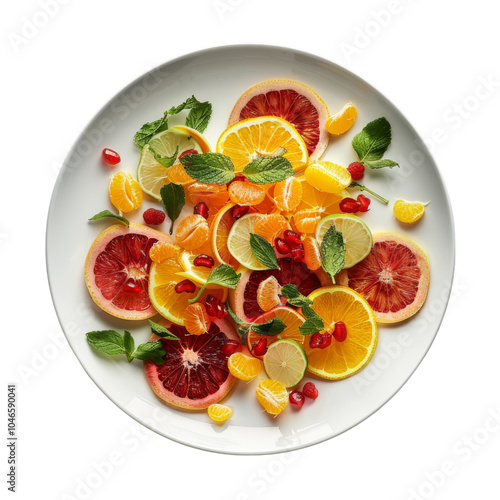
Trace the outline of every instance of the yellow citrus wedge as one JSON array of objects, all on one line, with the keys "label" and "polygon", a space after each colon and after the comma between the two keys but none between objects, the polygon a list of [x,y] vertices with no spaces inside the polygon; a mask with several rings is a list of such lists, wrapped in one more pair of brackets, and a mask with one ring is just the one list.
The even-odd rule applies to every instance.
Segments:
[{"label": "yellow citrus wedge", "polygon": [[339,135],[344,133],[350,129],[353,125],[355,121],[357,114],[357,110],[355,106],[351,103],[347,103],[339,112],[331,116],[326,123],[326,128],[329,133],[333,135]]},{"label": "yellow citrus wedge", "polygon": [[123,172],[118,172],[112,177],[109,188],[109,192],[111,203],[119,210],[123,212],[129,212],[138,208],[141,206],[143,199],[143,195],[140,186],[130,173]]},{"label": "yellow citrus wedge", "polygon": [[208,415],[213,421],[218,422],[223,422],[230,418],[232,414],[232,409],[226,405],[218,404],[213,404],[208,407],[207,411]]},{"label": "yellow citrus wedge", "polygon": [[418,201],[412,202],[401,199],[395,201],[393,207],[393,211],[396,218],[401,222],[411,224],[419,220],[423,216],[426,206],[431,202],[423,203]]},{"label": "yellow citrus wedge", "polygon": [[308,183],[315,188],[328,193],[336,194],[340,194],[343,190],[349,186],[352,181],[351,175],[346,168],[334,163],[326,161],[319,161],[309,165],[306,169],[304,173],[305,178]]},{"label": "yellow citrus wedge", "polygon": [[238,352],[231,355],[228,360],[228,367],[231,374],[235,377],[241,380],[248,381],[253,380],[261,372],[262,364],[260,360],[254,357],[245,355]]},{"label": "yellow citrus wedge", "polygon": [[259,384],[256,390],[256,396],[259,402],[265,410],[272,415],[276,416],[282,412],[287,406],[289,402],[289,397],[285,386],[281,382],[270,379],[264,379]]}]

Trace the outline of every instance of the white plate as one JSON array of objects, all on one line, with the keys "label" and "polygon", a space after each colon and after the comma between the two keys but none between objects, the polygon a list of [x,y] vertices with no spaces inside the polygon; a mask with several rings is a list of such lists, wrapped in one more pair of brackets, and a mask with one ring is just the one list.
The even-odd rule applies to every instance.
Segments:
[{"label": "white plate", "polygon": [[[249,454],[283,452],[318,443],[341,433],[362,421],[378,409],[400,389],[422,360],[436,335],[449,298],[454,266],[454,233],[450,204],[439,172],[427,149],[410,124],[388,100],[364,81],[329,61],[296,50],[264,46],[230,46],[211,49],[187,55],[160,67],[130,84],[100,111],[77,140],[60,173],[53,194],[47,223],[47,268],[52,296],[61,325],[72,348],[85,370],[103,392],[124,411],[147,427],[173,440],[202,449],[226,453]],[[101,356],[91,349],[86,341],[85,332],[103,329],[131,330],[138,344],[149,337],[149,327],[116,319],[100,311],[89,297],[83,278],[83,264],[90,244],[108,222],[88,223],[87,218],[106,208],[113,210],[107,192],[110,174],[120,169],[135,174],[140,155],[131,138],[143,123],[160,118],[164,110],[180,103],[192,94],[213,104],[213,116],[205,133],[213,146],[225,126],[234,102],[251,85],[271,78],[289,78],[308,84],[322,96],[333,113],[349,101],[355,103],[359,113],[354,127],[344,136],[332,141],[323,158],[344,165],[357,159],[349,141],[371,120],[384,115],[392,125],[393,139],[386,156],[400,163],[401,169],[369,171],[362,181],[392,201],[398,197],[432,202],[422,220],[413,227],[404,226],[394,219],[391,209],[373,199],[371,211],[363,217],[373,231],[388,230],[404,233],[422,244],[429,254],[432,274],[428,298],[422,310],[412,319],[396,326],[380,328],[378,347],[369,365],[356,375],[338,382],[315,380],[320,397],[296,412],[290,408],[275,420],[262,412],[254,396],[256,381],[249,384],[240,383],[227,401],[233,408],[233,417],[222,426],[212,424],[204,412],[190,413],[167,407],[156,398],[145,380],[141,363]],[[118,151],[123,159],[118,168],[106,170],[100,156],[104,146]],[[146,201],[138,212],[129,217],[139,223],[144,209],[154,204]]]}]

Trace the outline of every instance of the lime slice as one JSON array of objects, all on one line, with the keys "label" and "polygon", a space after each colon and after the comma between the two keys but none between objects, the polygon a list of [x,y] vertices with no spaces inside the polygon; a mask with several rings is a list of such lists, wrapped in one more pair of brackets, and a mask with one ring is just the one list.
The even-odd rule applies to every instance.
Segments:
[{"label": "lime slice", "polygon": [[248,214],[235,221],[229,233],[227,240],[227,247],[232,256],[241,264],[247,268],[253,270],[264,270],[268,268],[259,262],[253,253],[250,242],[250,233],[254,232],[253,228],[257,222],[262,218],[262,214],[252,213],[253,214]]},{"label": "lime slice", "polygon": [[316,231],[316,238],[320,246],[327,229],[333,225],[342,233],[346,247],[345,263],[344,268],[350,268],[365,258],[369,253],[373,245],[371,231],[363,220],[356,216],[351,214],[333,214],[322,219],[318,224]]},{"label": "lime slice", "polygon": [[271,344],[266,353],[263,360],[265,369],[269,377],[274,380],[281,382],[286,387],[292,387],[298,384],[302,380],[308,365],[308,359],[305,351],[299,343],[290,339],[282,339]]},{"label": "lime slice", "polygon": [[163,185],[168,184],[167,174],[168,169],[156,161],[152,152],[151,147],[159,156],[172,156],[178,147],[177,157],[183,152],[192,149],[200,153],[210,150],[208,143],[198,132],[191,134],[190,129],[186,127],[173,127],[153,137],[150,142],[143,147],[137,173],[137,180],[143,191],[157,200],[161,200],[160,194],[160,190]]}]

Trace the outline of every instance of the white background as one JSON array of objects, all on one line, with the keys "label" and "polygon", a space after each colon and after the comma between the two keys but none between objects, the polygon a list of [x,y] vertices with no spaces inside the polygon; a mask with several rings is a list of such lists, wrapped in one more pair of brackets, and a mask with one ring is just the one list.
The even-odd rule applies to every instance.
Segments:
[{"label": "white background", "polygon": [[[497,150],[500,86],[498,12],[491,11],[493,1],[479,0],[465,5],[449,0],[365,0],[356,2],[241,0],[170,2],[143,0],[139,2],[58,0],[46,1],[50,16],[43,14],[43,0],[24,0],[4,5],[1,23],[3,150],[0,237],[2,316],[2,385],[18,383],[18,499],[147,498],[151,496],[217,499],[328,498],[393,500],[499,498],[498,468],[500,461],[500,330],[498,322],[498,244],[496,220],[499,171]],[[422,364],[399,393],[367,421],[332,440],[292,454],[242,457],[219,455],[188,448],[145,430],[107,399],[85,373],[63,338],[50,298],[45,269],[44,238],[47,211],[57,172],[69,148],[94,114],[119,90],[143,73],[164,62],[194,50],[233,43],[266,43],[304,50],[336,62],[367,80],[396,104],[430,146],[449,192],[455,216],[457,255],[455,282],[449,307],[436,340]],[[7,470],[7,448],[1,447],[2,472]],[[4,472],[0,489],[7,491]],[[7,426],[4,410],[0,426]]]}]

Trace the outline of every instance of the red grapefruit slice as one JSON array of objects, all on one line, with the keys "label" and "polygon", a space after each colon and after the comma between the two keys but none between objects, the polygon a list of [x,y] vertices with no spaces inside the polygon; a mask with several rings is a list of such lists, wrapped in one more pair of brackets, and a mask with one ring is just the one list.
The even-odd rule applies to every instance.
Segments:
[{"label": "red grapefruit slice", "polygon": [[295,284],[300,293],[307,296],[313,291],[322,286],[331,285],[332,283],[330,279],[322,269],[313,272],[302,262],[296,262],[287,257],[278,259],[279,270],[244,271],[237,286],[234,290],[229,290],[229,297],[230,305],[235,314],[244,321],[251,322],[257,317],[264,313],[257,301],[257,295],[259,284],[263,281],[271,276],[275,277],[281,286],[288,284]]},{"label": "red grapefruit slice", "polygon": [[85,264],[85,279],[87,287],[94,302],[104,311],[119,318],[133,320],[142,320],[157,314],[149,299],[148,287],[151,262],[149,251],[152,245],[158,241],[171,241],[169,236],[161,232],[139,224],[130,223],[130,228],[120,224],[110,226],[99,234],[93,243],[88,253]]},{"label": "red grapefruit slice", "polygon": [[402,321],[414,315],[422,306],[427,296],[430,278],[429,260],[427,254],[423,248],[411,239],[398,233],[385,232],[373,234],[373,247],[367,257],[353,267],[342,272],[339,277],[339,284],[348,286],[356,291],[366,299],[374,311],[377,323],[393,323]]},{"label": "red grapefruit slice", "polygon": [[152,389],[161,400],[177,407],[193,410],[203,409],[219,401],[226,396],[236,381],[235,377],[230,374],[228,367],[228,357],[223,352],[223,346],[230,341],[240,342],[239,337],[227,320],[213,320],[207,333],[200,335],[190,335],[185,328],[174,324],[167,328],[181,340],[171,340],[161,339],[154,335],[150,340],[160,340],[166,353],[164,362],[161,366],[149,361],[144,362],[145,374]]},{"label": "red grapefruit slice", "polygon": [[327,106],[319,95],[309,87],[296,81],[284,79],[275,79],[262,82],[248,89],[239,99],[232,110],[228,124],[232,125],[245,119],[263,116],[277,116],[291,123],[303,138],[307,146],[311,162],[319,159],[324,152],[329,142],[329,134],[326,129],[326,122],[330,116]]}]

